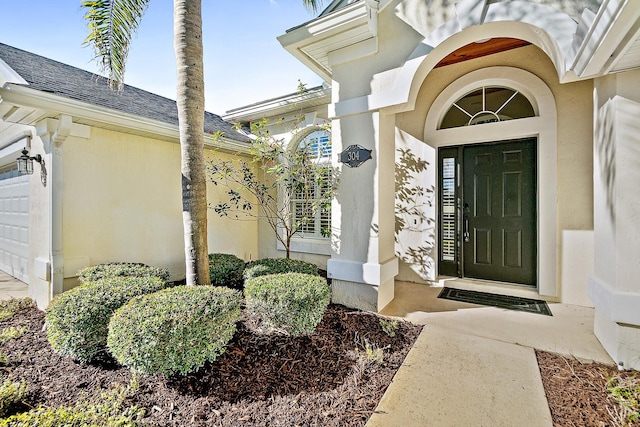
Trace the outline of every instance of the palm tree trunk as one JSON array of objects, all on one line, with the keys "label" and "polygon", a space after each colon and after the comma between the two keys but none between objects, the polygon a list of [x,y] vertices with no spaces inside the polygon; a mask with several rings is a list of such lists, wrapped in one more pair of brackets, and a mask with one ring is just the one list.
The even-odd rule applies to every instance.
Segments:
[{"label": "palm tree trunk", "polygon": [[186,285],[206,285],[210,284],[207,242],[207,217],[206,182],[204,156],[204,76],[202,34],[201,0],[174,0],[174,44],[177,68],[177,102],[181,150],[182,194],[186,268]]}]

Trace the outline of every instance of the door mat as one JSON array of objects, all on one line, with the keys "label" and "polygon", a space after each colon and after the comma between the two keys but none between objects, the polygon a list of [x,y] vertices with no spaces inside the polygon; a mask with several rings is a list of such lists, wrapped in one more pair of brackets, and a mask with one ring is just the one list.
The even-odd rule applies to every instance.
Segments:
[{"label": "door mat", "polygon": [[550,309],[545,301],[511,296],[494,294],[475,291],[455,289],[445,287],[440,293],[438,298],[451,300],[482,305],[492,306],[511,310],[520,311],[552,316]]}]

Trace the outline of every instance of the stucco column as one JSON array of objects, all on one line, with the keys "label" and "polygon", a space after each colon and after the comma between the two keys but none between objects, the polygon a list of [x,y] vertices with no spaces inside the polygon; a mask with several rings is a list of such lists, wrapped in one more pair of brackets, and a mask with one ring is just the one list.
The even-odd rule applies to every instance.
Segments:
[{"label": "stucco column", "polygon": [[31,241],[37,236],[47,236],[32,247],[33,273],[30,282],[30,295],[37,303],[40,308],[45,308],[53,297],[63,292],[64,286],[64,267],[62,226],[63,204],[62,194],[63,184],[63,157],[62,144],[70,134],[72,125],[71,116],[61,115],[59,119],[44,119],[36,125],[36,131],[45,153],[46,174],[47,178],[41,190],[46,196],[40,200],[47,200],[46,218],[39,214],[30,219]]},{"label": "stucco column", "polygon": [[352,168],[336,163],[340,169],[338,193],[332,205],[332,226],[333,232],[332,257],[328,262],[328,276],[333,279],[333,302],[366,310],[379,311],[394,298],[394,278],[398,272],[398,261],[394,254],[394,215],[395,185],[394,128],[392,116],[383,115],[377,111],[361,113],[334,119],[332,137],[333,151],[338,154],[351,145],[357,145],[372,151],[372,158],[358,167]]},{"label": "stucco column", "polygon": [[594,229],[595,249],[594,274],[589,281],[589,295],[595,306],[595,317],[594,332],[613,359],[627,368],[640,369],[640,279],[640,197],[638,190],[640,183],[640,127],[637,120],[640,115],[640,91],[637,87],[637,82],[640,78],[640,71],[601,79],[596,82],[596,103],[594,161]]}]

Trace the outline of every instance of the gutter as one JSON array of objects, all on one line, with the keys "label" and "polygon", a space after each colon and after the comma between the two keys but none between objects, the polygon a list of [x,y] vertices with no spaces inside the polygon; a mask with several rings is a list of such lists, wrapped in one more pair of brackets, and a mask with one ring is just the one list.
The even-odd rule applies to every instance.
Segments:
[{"label": "gutter", "polygon": [[[0,143],[0,168],[13,162],[15,165],[15,161],[17,158],[17,154],[21,152],[24,147],[30,149],[32,134],[30,130],[24,130],[15,136]],[[24,139],[28,139],[24,145],[18,143]]]},{"label": "gutter", "polygon": [[22,130],[24,131],[20,132],[14,137],[6,141],[9,141],[0,143],[0,150],[7,148],[25,138],[28,138],[27,144],[25,144],[25,148],[30,148],[30,141],[32,137],[32,134],[30,130]]},{"label": "gutter", "polygon": [[276,98],[274,98],[242,107],[235,108],[226,112],[227,113],[221,117],[225,120],[242,121],[249,121],[278,114],[292,111],[291,108],[295,106],[302,109],[315,107],[320,100],[324,98],[329,102],[331,97],[331,87],[320,86],[306,91],[308,92],[291,94]]},{"label": "gutter", "polygon": [[[50,110],[63,115],[69,115],[75,118],[75,123],[80,123],[78,119],[100,123],[110,126],[128,129],[157,136],[164,140],[179,141],[179,126],[127,113],[52,94],[22,86],[10,85],[9,89],[2,94],[3,99],[7,102],[40,110]],[[247,143],[230,139],[223,136],[216,145],[205,133],[205,144],[233,152],[248,152],[249,148]]]}]

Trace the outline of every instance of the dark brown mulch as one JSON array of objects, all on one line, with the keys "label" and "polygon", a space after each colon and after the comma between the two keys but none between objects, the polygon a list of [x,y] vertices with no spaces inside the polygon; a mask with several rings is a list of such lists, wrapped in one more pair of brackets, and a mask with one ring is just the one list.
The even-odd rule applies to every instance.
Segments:
[{"label": "dark brown mulch", "polygon": [[597,363],[584,363],[574,358],[568,358],[552,353],[537,351],[536,353],[546,395],[552,415],[554,426],[570,427],[631,426],[640,426],[640,422],[629,422],[621,413],[621,408],[607,391],[609,379],[615,376],[627,377],[637,374],[631,371],[619,372],[616,367]]},{"label": "dark brown mulch", "polygon": [[[378,316],[331,304],[315,333],[307,337],[295,338],[261,335],[251,330],[242,322],[223,356],[194,374],[183,377],[142,376],[138,377],[139,389],[130,402],[146,410],[145,421],[148,426],[295,426],[357,426],[365,424],[421,330],[420,326],[401,321],[395,337],[389,337],[381,328]],[[13,378],[26,380],[29,390],[25,405],[32,406],[42,404],[54,407],[69,405],[89,395],[110,389],[114,384],[128,385],[131,379],[130,372],[106,357],[103,361],[89,365],[81,365],[58,355],[51,350],[43,330],[43,313],[34,308],[20,311],[13,318],[0,323],[0,328],[28,326],[30,331],[21,338],[7,342],[1,349],[14,361],[8,368]],[[378,348],[384,348],[384,362],[380,364],[362,357],[367,342]],[[25,406],[13,409],[24,410]]]}]

